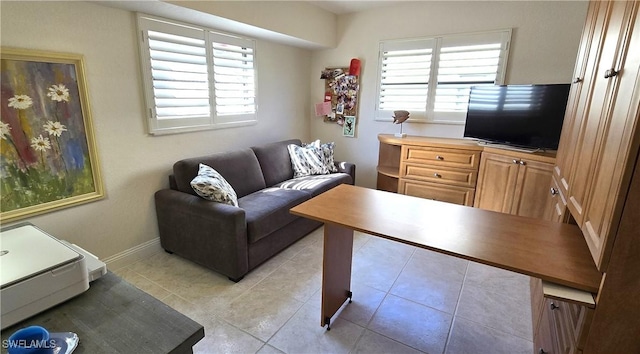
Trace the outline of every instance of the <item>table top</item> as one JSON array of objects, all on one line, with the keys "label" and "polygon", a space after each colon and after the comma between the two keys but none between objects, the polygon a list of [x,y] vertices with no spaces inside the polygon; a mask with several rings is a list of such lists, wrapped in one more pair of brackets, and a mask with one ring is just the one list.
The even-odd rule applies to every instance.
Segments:
[{"label": "table top", "polygon": [[75,332],[79,338],[79,345],[73,353],[190,353],[192,346],[204,337],[204,327],[110,272],[91,283],[89,290],[61,304],[3,330],[1,336],[3,341],[18,329],[33,325],[39,325],[51,332]]},{"label": "table top", "polygon": [[332,223],[366,233],[441,253],[532,276],[550,282],[594,293],[598,291],[602,275],[596,268],[580,230],[578,226],[496,212],[343,184],[291,209],[293,214],[328,223]]}]

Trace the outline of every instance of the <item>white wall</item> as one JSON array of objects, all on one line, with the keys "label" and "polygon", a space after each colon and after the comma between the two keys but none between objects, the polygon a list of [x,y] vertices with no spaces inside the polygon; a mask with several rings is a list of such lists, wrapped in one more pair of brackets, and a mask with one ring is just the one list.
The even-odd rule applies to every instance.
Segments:
[{"label": "white wall", "polygon": [[164,1],[186,9],[190,9],[228,19],[300,40],[300,44],[316,48],[330,48],[336,46],[336,15],[306,2],[300,1],[236,1],[192,1],[181,0],[177,1]]},{"label": "white wall", "polygon": [[[312,139],[319,138],[325,141],[336,141],[337,159],[356,162],[357,167],[356,184],[368,187],[375,187],[378,146],[377,135],[381,133],[394,133],[399,131],[399,127],[390,123],[374,121],[379,41],[391,39],[415,38],[457,33],[513,28],[506,84],[552,83],[570,83],[587,7],[587,2],[524,1],[504,2],[482,1],[458,2],[426,2],[401,2],[397,5],[339,17],[338,46],[334,49],[316,51],[312,54],[310,103],[321,102],[323,97],[324,81],[319,79],[321,70],[326,67],[349,66],[350,58],[359,58],[362,62],[359,111],[355,138],[342,137],[339,125],[323,122],[321,118],[314,117],[310,107]],[[404,132],[414,135],[462,137],[464,127],[460,125],[427,124],[413,123],[409,120],[403,128]]]},{"label": "white wall", "polygon": [[168,186],[167,177],[174,162],[182,158],[199,156],[236,147],[244,147],[294,137],[309,139],[308,97],[310,52],[305,50],[258,40],[256,52],[258,66],[259,124],[248,127],[153,137],[146,134],[134,14],[128,11],[82,2],[2,2],[1,7],[1,46],[84,54],[86,72],[97,146],[107,197],[103,200],[27,219],[55,236],[77,244],[102,258],[111,256],[158,237],[153,197],[155,191]]}]

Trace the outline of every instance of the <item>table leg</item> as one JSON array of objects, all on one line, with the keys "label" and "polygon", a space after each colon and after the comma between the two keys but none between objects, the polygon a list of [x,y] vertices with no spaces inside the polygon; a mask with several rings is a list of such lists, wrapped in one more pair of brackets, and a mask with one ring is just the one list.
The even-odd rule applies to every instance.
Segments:
[{"label": "table leg", "polygon": [[324,228],[324,247],[323,264],[321,326],[327,326],[327,330],[330,330],[330,320],[347,299],[351,299],[350,283],[351,279],[353,241],[353,230],[339,225],[329,223],[325,223]]}]

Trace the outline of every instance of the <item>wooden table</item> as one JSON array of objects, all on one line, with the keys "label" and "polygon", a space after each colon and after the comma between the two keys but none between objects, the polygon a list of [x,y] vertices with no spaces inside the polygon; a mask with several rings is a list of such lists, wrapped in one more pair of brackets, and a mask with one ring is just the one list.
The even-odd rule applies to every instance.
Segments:
[{"label": "wooden table", "polygon": [[108,274],[92,282],[89,290],[70,300],[5,329],[1,332],[2,341],[7,340],[12,333],[21,328],[33,325],[39,325],[51,332],[75,332],[79,338],[79,345],[73,353],[192,353],[192,346],[205,336],[203,326],[125,281],[113,273]]},{"label": "wooden table", "polygon": [[596,268],[580,230],[577,226],[495,212],[343,184],[291,209],[293,214],[324,222],[324,242],[321,325],[329,327],[331,318],[351,295],[350,288],[353,235],[354,230],[437,252],[539,278],[546,281],[594,293],[598,291],[602,275]]}]

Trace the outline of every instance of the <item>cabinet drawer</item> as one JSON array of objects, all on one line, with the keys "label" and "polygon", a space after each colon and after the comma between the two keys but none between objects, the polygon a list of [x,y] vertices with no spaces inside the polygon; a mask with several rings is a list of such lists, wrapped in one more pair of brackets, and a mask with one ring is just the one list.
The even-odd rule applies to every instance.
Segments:
[{"label": "cabinet drawer", "polygon": [[403,162],[409,162],[439,166],[467,169],[472,169],[477,171],[479,165],[480,151],[426,147],[408,146],[403,146],[402,157]]},{"label": "cabinet drawer", "polygon": [[440,201],[469,206],[473,206],[474,194],[475,192],[473,188],[469,188],[454,186],[449,186],[441,184],[424,182],[402,179],[400,179],[399,188],[398,192],[402,194]]},{"label": "cabinet drawer", "polygon": [[430,182],[461,186],[475,188],[477,177],[477,172],[470,170],[462,170],[433,166],[420,165],[403,163],[401,167],[401,177],[410,178]]}]

